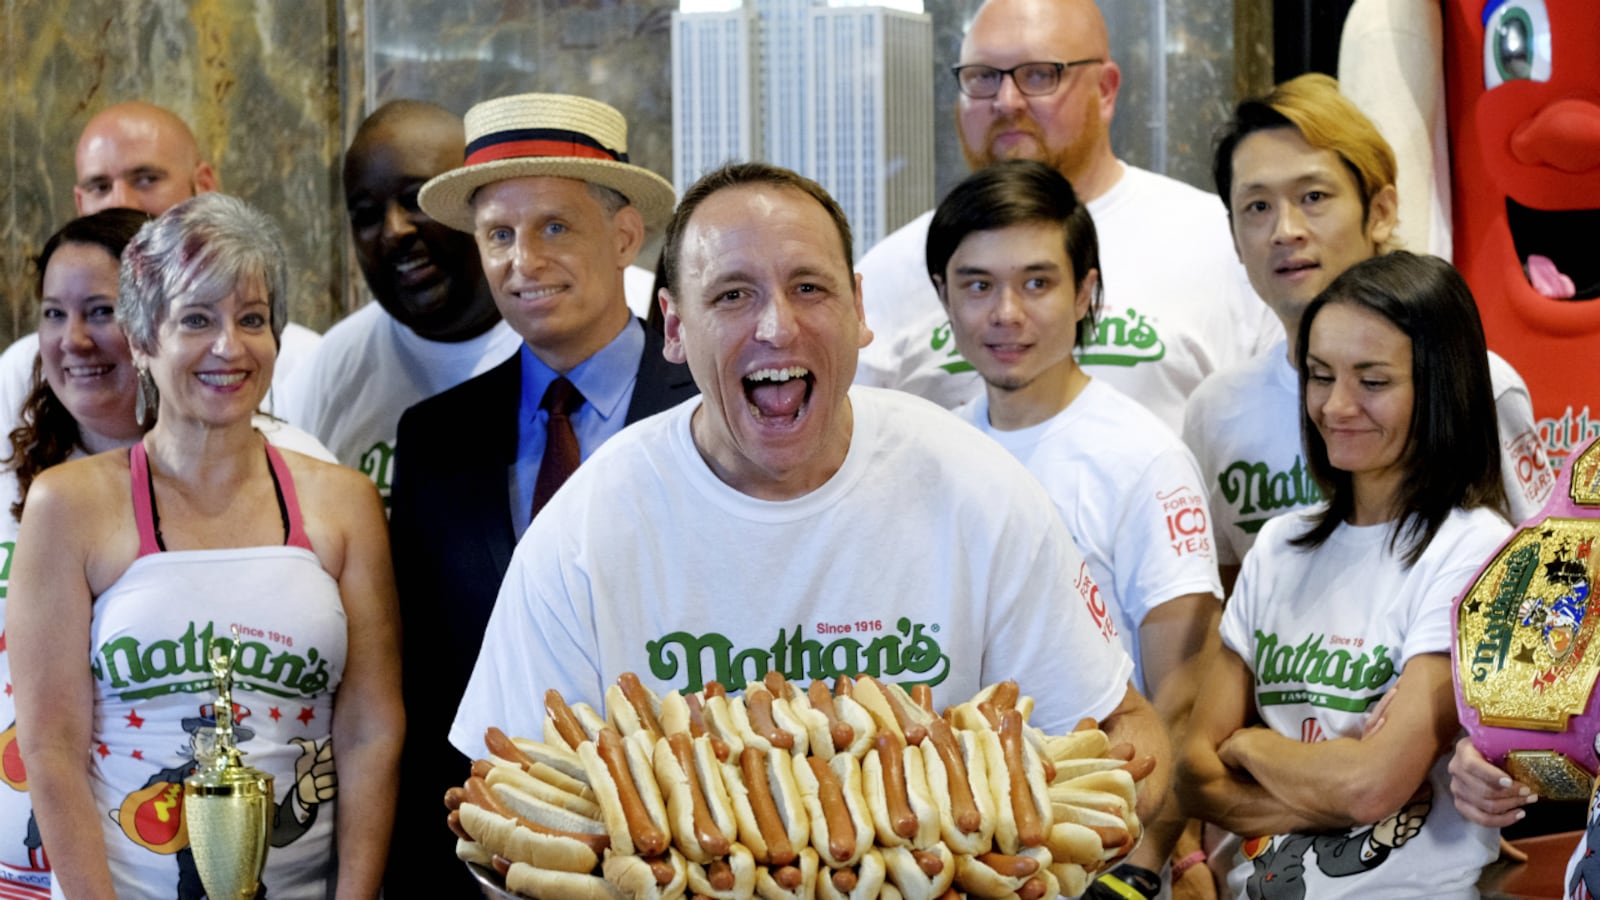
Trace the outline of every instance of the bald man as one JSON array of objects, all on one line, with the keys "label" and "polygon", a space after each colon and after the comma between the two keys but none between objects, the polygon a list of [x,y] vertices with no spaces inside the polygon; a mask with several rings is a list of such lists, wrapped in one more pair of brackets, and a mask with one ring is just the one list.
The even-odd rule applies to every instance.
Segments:
[{"label": "bald man", "polygon": [[[1111,145],[1110,129],[1122,75],[1111,55],[1104,18],[1091,0],[992,0],[980,7],[963,41],[956,77],[961,91],[955,125],[969,165],[976,169],[1002,159],[1038,159],[1062,172],[1091,213],[1100,237],[1105,307],[1096,333],[1078,350],[1083,370],[1137,399],[1176,432],[1180,428],[1186,396],[1209,372],[1248,358],[1274,340],[1275,323],[1264,315],[1232,250],[1226,218],[1214,196],[1118,160]],[[879,338],[861,353],[857,382],[908,389],[952,408],[983,394],[983,383],[957,350],[923,261],[930,212],[881,241],[859,262],[868,321]]]},{"label": "bald man", "polygon": [[73,190],[78,215],[86,215],[108,208],[134,208],[157,216],[184,199],[220,188],[213,166],[201,159],[197,142],[188,126],[169,110],[140,101],[133,101],[115,105],[95,115],[81,133],[75,156],[76,180]]},{"label": "bald man", "polygon": [[460,165],[466,149],[462,119],[442,106],[413,100],[396,100],[379,107],[360,125],[343,162],[344,189],[355,255],[374,300],[332,327],[310,362],[300,369],[286,394],[285,418],[320,438],[343,464],[362,470],[377,484],[387,506],[399,418],[408,407],[496,366],[517,351],[522,339],[503,322],[483,277],[474,236],[434,221],[418,207],[417,193],[428,180]]},{"label": "bald man", "polygon": [[[186,123],[169,110],[139,100],[113,104],[93,116],[81,132],[75,155],[76,180],[73,189],[75,208],[80,216],[111,208],[132,208],[156,215],[197,194],[220,189],[220,179],[210,164],[202,159],[197,141]],[[0,357],[0,440],[13,428],[16,416],[31,387],[33,366],[38,350],[37,334],[27,334],[14,341]],[[290,322],[283,331],[273,377],[273,389],[264,408],[269,412],[298,364],[309,356],[321,338],[316,332]]]}]

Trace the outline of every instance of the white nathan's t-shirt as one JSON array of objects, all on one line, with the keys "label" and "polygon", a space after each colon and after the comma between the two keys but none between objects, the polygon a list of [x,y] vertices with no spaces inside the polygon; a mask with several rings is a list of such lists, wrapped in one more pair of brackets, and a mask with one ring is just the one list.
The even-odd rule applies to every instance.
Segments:
[{"label": "white nathan's t-shirt", "polygon": [[1172,430],[1114,388],[1094,378],[1067,408],[1043,423],[1007,432],[990,426],[987,396],[956,411],[1006,448],[1047,488],[1108,607],[1114,612],[1123,645],[1136,662],[1136,685],[1148,696],[1140,654],[1139,627],[1154,608],[1175,598],[1196,593],[1222,596],[1202,482],[1193,457]]},{"label": "white nathan's t-shirt", "polygon": [[[1214,195],[1124,163],[1122,177],[1110,190],[1086,205],[1096,225],[1105,298],[1095,336],[1077,349],[1085,371],[1132,396],[1176,432],[1181,430],[1187,396],[1208,374],[1243,362],[1283,335],[1280,323],[1254,293],[1233,248],[1224,206]],[[952,409],[981,395],[982,381],[959,353],[926,269],[926,242],[931,210],[885,238],[859,261],[867,322],[876,337],[860,354],[856,383],[910,390]]]},{"label": "white nathan's t-shirt", "polygon": [[[1286,343],[1282,341],[1243,365],[1207,378],[1191,397],[1183,438],[1194,454],[1207,487],[1218,550],[1218,565],[1239,565],[1267,519],[1321,501],[1322,494],[1304,460],[1300,429],[1298,377],[1287,356]],[[1554,487],[1555,474],[1543,450],[1525,383],[1510,364],[1490,351],[1489,368],[1495,398],[1503,480],[1514,520],[1519,523],[1540,510]]]},{"label": "white nathan's t-shirt", "polygon": [[698,398],[635,424],[602,446],[565,484],[519,542],[485,633],[483,646],[449,737],[469,757],[482,756],[485,728],[495,725],[514,735],[541,735],[544,691],[551,688],[599,707],[606,686],[628,670],[657,691],[698,689],[711,679],[735,689],[773,669],[800,683],[863,671],[894,682],[931,684],[938,707],[966,700],[985,684],[1011,678],[1037,699],[1032,721],[1052,734],[1112,712],[1124,697],[1133,666],[1053,505],[1022,466],[987,439],[926,401],[902,393],[853,388],[853,436],[844,463],[826,483],[801,498],[779,502],[755,500],[718,480],[695,448],[689,427]]},{"label": "white nathan's t-shirt", "polygon": [[299,372],[286,391],[285,418],[321,438],[342,464],[360,470],[375,482],[387,505],[393,470],[397,427],[400,416],[408,407],[486,371],[512,356],[521,340],[502,320],[483,334],[462,342],[438,342],[419,337],[374,302],[367,304],[329,329],[317,354]]},{"label": "white nathan's t-shirt", "polygon": [[[1393,524],[1339,527],[1319,549],[1303,551],[1288,542],[1311,527],[1307,510],[1273,519],[1262,528],[1222,619],[1223,645],[1241,657],[1253,675],[1255,707],[1265,725],[1280,734],[1307,742],[1360,737],[1368,714],[1414,656],[1429,653],[1448,654],[1453,635],[1449,614],[1454,600],[1512,530],[1496,513],[1480,509],[1452,512],[1417,563],[1407,570],[1401,554],[1388,549]],[[1468,823],[1456,810],[1449,793],[1448,754],[1436,763],[1423,786],[1404,808],[1381,822],[1356,826],[1345,831],[1246,837],[1228,879],[1230,891],[1240,897],[1474,897],[1479,870],[1496,856],[1498,831]]]}]

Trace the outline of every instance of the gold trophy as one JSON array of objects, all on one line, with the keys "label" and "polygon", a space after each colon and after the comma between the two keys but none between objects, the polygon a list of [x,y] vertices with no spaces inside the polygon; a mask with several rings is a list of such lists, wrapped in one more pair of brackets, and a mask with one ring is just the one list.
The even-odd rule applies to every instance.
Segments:
[{"label": "gold trophy", "polygon": [[274,809],[273,776],[241,762],[242,753],[235,744],[233,726],[232,681],[240,650],[238,627],[234,627],[231,653],[223,653],[218,641],[211,645],[210,666],[219,693],[215,708],[216,727],[212,747],[196,747],[197,770],[184,782],[184,813],[194,860],[208,896],[214,900],[250,900],[257,896],[268,847]]}]

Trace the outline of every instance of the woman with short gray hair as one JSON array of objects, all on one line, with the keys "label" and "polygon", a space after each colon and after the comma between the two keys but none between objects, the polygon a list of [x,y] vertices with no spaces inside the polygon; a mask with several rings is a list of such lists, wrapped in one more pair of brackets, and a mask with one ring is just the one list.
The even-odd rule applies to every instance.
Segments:
[{"label": "woman with short gray hair", "polygon": [[391,821],[402,730],[394,588],[381,505],[371,482],[350,470],[270,446],[251,420],[269,386],[285,316],[286,269],[281,235],[269,219],[239,200],[212,192],[187,201],[141,229],[123,255],[117,316],[126,331],[139,379],[138,418],[154,425],[133,447],[66,463],[43,473],[31,489],[14,562],[8,625],[22,750],[38,822],[63,895],[78,897],[201,897],[197,871],[171,800],[217,726],[206,660],[213,641],[239,642],[233,731],[249,763],[274,775],[277,804],[263,884],[273,898],[377,895]]}]

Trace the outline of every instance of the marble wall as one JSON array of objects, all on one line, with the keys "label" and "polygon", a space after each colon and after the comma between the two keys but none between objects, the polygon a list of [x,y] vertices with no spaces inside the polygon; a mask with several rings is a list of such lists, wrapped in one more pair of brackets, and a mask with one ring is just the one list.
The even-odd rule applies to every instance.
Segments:
[{"label": "marble wall", "polygon": [[[220,170],[225,189],[257,203],[285,225],[297,278],[291,315],[311,327],[323,329],[361,301],[360,280],[350,265],[338,169],[340,151],[367,109],[392,97],[428,98],[460,112],[482,98],[523,91],[581,92],[616,105],[629,119],[633,160],[671,177],[670,20],[673,0],[6,0],[0,17],[0,87],[6,98],[0,125],[8,150],[0,165],[7,184],[0,212],[0,344],[32,329],[35,312],[31,258],[52,230],[72,215],[72,152],[80,128],[96,110],[123,99],[141,98],[169,107],[192,124],[204,152]],[[1118,0],[1102,3],[1124,79],[1112,136],[1117,152],[1128,161],[1207,186],[1211,137],[1239,88],[1257,88],[1270,0]],[[926,0],[935,30],[938,193],[966,174],[958,143],[946,126],[957,95],[947,67],[955,61],[962,31],[980,0]]]},{"label": "marble wall", "polygon": [[0,340],[33,330],[35,289],[31,260],[50,233],[73,215],[73,150],[82,126],[99,108],[138,97],[171,109],[191,124],[203,153],[219,171],[224,189],[259,205],[285,226],[295,280],[291,315],[314,328],[325,328],[343,311],[346,240],[335,163],[343,144],[345,26],[338,0],[279,2],[230,0],[7,0],[0,28],[0,88],[7,99],[1,124],[9,151],[0,166],[8,189],[0,216],[0,287],[6,307],[0,318]]}]

